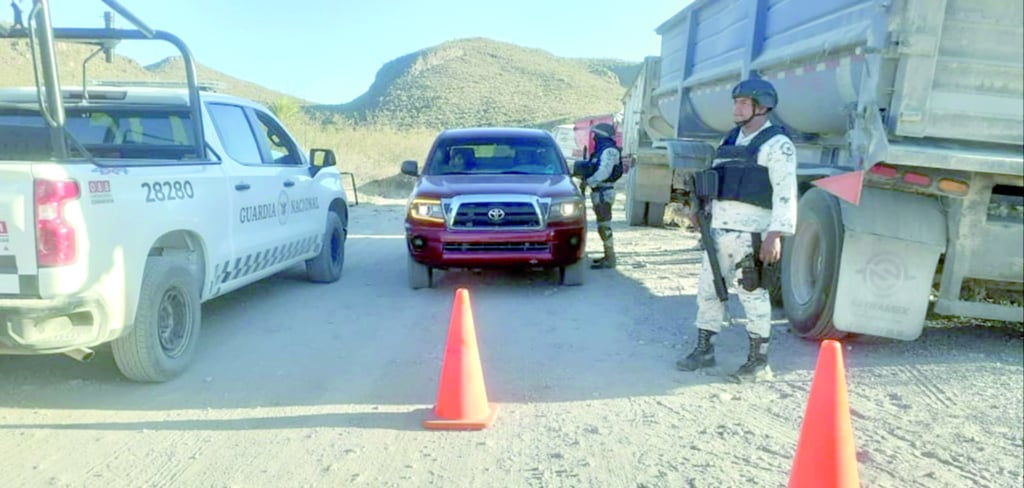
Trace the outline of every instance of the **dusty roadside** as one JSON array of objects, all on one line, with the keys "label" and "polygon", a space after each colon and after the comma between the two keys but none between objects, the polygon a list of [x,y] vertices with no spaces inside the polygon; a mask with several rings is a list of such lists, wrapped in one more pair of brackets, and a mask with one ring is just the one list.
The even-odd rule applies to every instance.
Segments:
[{"label": "dusty roadside", "polygon": [[[720,337],[719,368],[707,374],[682,374],[671,365],[690,343],[699,255],[694,237],[677,229],[631,228],[615,222],[622,266],[616,271],[589,272],[582,287],[558,288],[553,272],[446,272],[436,289],[413,291],[406,288],[400,200],[365,198],[354,208],[345,274],[341,282],[320,287],[303,281],[298,268],[204,305],[204,332],[196,363],[184,377],[163,385],[138,385],[121,379],[107,350],[85,366],[63,357],[0,357],[0,471],[5,486],[784,486],[790,466],[817,350],[816,344],[789,335],[782,320],[775,325],[772,361],[777,380],[762,385],[734,385],[721,378],[744,361],[746,344],[741,327],[730,328]],[[929,328],[916,342],[854,341],[843,344],[862,485],[866,486],[1021,486],[1024,479],[1024,344],[1019,333],[994,327]],[[471,433],[428,432],[418,423],[434,399],[453,289],[469,287],[489,397],[502,408],[492,429]],[[599,239],[592,233],[588,246],[596,253]]]}]

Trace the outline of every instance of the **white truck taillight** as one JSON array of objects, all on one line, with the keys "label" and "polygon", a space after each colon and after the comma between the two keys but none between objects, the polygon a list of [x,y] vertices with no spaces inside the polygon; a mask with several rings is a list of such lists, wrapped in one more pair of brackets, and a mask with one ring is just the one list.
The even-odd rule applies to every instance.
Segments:
[{"label": "white truck taillight", "polygon": [[69,265],[75,261],[77,253],[75,230],[64,218],[64,204],[80,197],[80,192],[77,182],[70,180],[48,180],[36,179],[34,186],[34,196],[37,238],[36,242],[38,266],[47,267]]}]

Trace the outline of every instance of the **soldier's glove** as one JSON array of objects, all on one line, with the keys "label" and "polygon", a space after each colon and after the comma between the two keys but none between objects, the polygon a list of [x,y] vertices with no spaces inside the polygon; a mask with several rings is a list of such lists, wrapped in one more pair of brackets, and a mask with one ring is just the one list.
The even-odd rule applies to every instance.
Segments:
[{"label": "soldier's glove", "polygon": [[745,290],[749,292],[753,291],[761,286],[761,274],[760,269],[752,255],[748,255],[737,265],[741,270],[740,286]]}]

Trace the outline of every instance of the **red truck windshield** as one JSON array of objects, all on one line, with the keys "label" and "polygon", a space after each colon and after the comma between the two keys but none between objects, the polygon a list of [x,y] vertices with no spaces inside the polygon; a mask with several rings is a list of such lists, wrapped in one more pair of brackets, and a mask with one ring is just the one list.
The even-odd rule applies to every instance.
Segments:
[{"label": "red truck windshield", "polygon": [[428,161],[425,174],[435,175],[456,174],[523,174],[548,175],[567,174],[567,168],[559,154],[559,149],[553,145],[534,140],[508,139],[510,140],[464,141],[449,141],[436,147]]}]

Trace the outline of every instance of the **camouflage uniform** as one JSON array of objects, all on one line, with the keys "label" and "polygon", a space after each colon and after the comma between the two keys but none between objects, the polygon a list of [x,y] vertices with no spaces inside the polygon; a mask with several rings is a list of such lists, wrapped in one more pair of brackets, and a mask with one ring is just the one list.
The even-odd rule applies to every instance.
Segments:
[{"label": "camouflage uniform", "polygon": [[[746,329],[750,338],[750,355],[735,377],[741,380],[752,377],[756,379],[771,377],[771,371],[767,364],[767,350],[771,329],[771,304],[768,290],[762,287],[749,291],[737,285],[742,274],[741,261],[754,258],[753,233],[759,233],[763,239],[768,231],[774,231],[782,235],[792,235],[795,231],[797,213],[796,151],[793,143],[785,134],[779,134],[767,140],[759,149],[756,160],[758,165],[766,167],[772,188],[772,207],[768,209],[735,200],[717,200],[712,203],[712,237],[716,244],[720,268],[727,285],[734,290],[745,312],[747,320]],[[704,253],[700,274],[697,296],[698,311],[696,321],[699,334],[697,349],[676,364],[679,369],[689,371],[714,364],[713,336],[718,333],[728,318],[724,303],[719,300],[715,292],[713,275],[708,256]],[[772,125],[766,120],[762,127],[749,135],[740,131],[734,143],[738,146],[745,146],[758,134]]]},{"label": "camouflage uniform", "polygon": [[595,136],[596,146],[592,161],[593,172],[585,181],[586,186],[591,188],[591,200],[596,219],[598,233],[603,243],[604,255],[593,262],[592,268],[613,268],[617,265],[614,249],[613,234],[611,226],[612,216],[612,208],[616,195],[614,187],[614,180],[618,178],[615,173],[616,166],[620,163],[620,150],[616,147],[613,137],[614,130],[610,124],[599,124],[591,131]]},{"label": "camouflage uniform", "polygon": [[[783,235],[792,235],[795,231],[797,210],[796,165],[795,149],[790,139],[782,134],[770,139],[762,146],[758,155],[758,164],[767,167],[773,188],[773,202],[771,210],[738,201],[714,201],[712,208],[712,236],[717,245],[720,267],[728,284],[733,285],[738,282],[740,272],[738,265],[746,257],[753,255],[752,232],[764,234],[769,231],[776,231]],[[706,252],[702,263],[697,299],[698,303],[697,328],[718,332],[725,317],[724,304],[716,297],[710,265]],[[770,335],[771,307],[768,291],[762,287],[749,292],[736,285],[735,290],[746,313],[748,332],[767,339]],[[765,122],[764,126],[756,132],[749,135],[740,134],[735,145],[746,145],[756,134],[770,126],[770,122]]]}]

